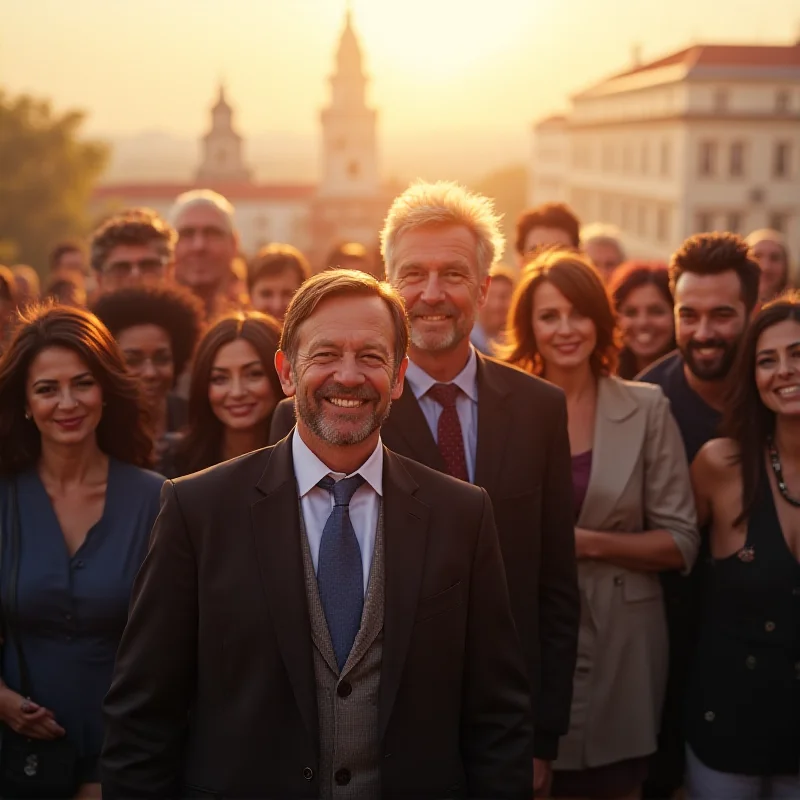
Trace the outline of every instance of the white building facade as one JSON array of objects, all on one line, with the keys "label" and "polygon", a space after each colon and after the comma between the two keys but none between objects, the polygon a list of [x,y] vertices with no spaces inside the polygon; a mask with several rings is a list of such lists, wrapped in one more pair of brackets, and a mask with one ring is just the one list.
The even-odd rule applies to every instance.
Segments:
[{"label": "white building facade", "polygon": [[570,204],[584,223],[599,221],[613,223],[623,231],[628,252],[637,257],[666,259],[689,234],[710,230],[729,230],[744,234],[757,228],[772,227],[787,235],[791,252],[800,253],[800,43],[795,46],[751,46],[699,45],[618,75],[572,97],[572,110],[556,125],[551,118],[535,126],[531,164],[530,204],[559,200]]}]

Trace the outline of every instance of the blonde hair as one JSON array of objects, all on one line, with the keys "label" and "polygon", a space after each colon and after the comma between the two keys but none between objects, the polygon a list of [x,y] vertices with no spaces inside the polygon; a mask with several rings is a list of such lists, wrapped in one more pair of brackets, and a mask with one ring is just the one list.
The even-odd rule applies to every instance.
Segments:
[{"label": "blonde hair", "polygon": [[467,227],[477,239],[476,250],[479,280],[483,280],[502,256],[505,244],[500,228],[500,216],[495,213],[494,203],[490,198],[470,191],[455,182],[443,181],[432,183],[417,180],[392,202],[380,235],[381,251],[386,267],[386,274],[390,279],[394,269],[393,254],[398,238],[405,232],[429,225],[457,225]]}]

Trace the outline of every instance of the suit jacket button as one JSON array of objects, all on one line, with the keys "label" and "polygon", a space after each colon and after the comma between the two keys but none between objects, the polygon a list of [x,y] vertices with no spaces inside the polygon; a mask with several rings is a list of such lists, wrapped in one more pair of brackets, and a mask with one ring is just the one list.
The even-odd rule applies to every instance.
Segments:
[{"label": "suit jacket button", "polygon": [[314,779],[314,773],[313,769],[309,767],[305,767],[303,770],[303,776],[305,780],[310,781]]},{"label": "suit jacket button", "polygon": [[336,771],[334,778],[337,785],[342,786],[349,784],[351,778],[351,774],[349,770],[345,768],[343,768]]},{"label": "suit jacket button", "polygon": [[343,681],[338,684],[337,688],[337,692],[338,696],[344,698],[349,696],[352,692],[352,687],[350,683],[346,681]]}]

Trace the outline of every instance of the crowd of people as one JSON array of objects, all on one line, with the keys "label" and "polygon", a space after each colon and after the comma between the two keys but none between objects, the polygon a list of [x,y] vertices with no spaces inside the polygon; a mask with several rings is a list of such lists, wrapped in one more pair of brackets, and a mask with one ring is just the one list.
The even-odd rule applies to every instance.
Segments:
[{"label": "crowd of people", "polygon": [[504,239],[491,200],[452,183],[414,183],[393,201],[380,235],[382,267],[361,244],[343,243],[316,269],[290,244],[273,243],[244,260],[230,202],[208,189],[180,195],[165,219],[150,209],[127,209],[105,220],[89,239],[55,247],[46,286],[29,266],[0,267],[0,603],[2,614],[0,796],[30,796],[40,764],[68,764],[46,787],[51,797],[104,797],[361,798],[671,798],[682,790],[693,799],[800,798],[800,295],[793,293],[789,251],[779,231],[696,233],[664,263],[628,259],[618,231],[607,225],[583,225],[566,205],[554,203],[523,212],[515,230],[516,265],[503,264]]}]

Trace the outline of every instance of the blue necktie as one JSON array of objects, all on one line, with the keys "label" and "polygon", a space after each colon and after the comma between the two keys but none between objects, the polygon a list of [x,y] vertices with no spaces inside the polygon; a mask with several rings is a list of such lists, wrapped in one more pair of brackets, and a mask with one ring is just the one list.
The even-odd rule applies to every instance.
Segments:
[{"label": "blue necktie", "polygon": [[337,481],[327,475],[317,485],[332,493],[334,498],[334,507],[323,529],[319,553],[317,574],[319,594],[325,615],[339,669],[343,669],[360,627],[363,607],[363,571],[360,547],[349,516],[349,504],[354,493],[365,481],[359,474]]}]

